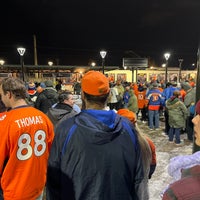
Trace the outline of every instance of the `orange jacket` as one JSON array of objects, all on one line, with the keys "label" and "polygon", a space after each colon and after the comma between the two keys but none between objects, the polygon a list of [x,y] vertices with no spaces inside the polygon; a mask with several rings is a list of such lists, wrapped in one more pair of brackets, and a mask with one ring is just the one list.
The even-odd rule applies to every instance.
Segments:
[{"label": "orange jacket", "polygon": [[181,97],[183,102],[184,102],[185,94],[186,96],[186,91],[183,89],[181,89],[180,92]]},{"label": "orange jacket", "polygon": [[41,193],[44,188],[46,180],[47,162],[51,145],[53,140],[54,134],[53,125],[46,115],[40,111],[32,107],[20,107],[9,111],[5,113],[4,117],[0,117],[0,126],[3,130],[0,134],[0,150],[1,154],[0,159],[0,186],[3,191],[4,200],[21,200],[19,199],[35,200]]},{"label": "orange jacket", "polygon": [[146,136],[145,137],[145,138],[147,141],[150,147],[152,154],[152,160],[151,164],[156,164],[157,160],[156,159],[156,149],[154,144],[152,140]]}]

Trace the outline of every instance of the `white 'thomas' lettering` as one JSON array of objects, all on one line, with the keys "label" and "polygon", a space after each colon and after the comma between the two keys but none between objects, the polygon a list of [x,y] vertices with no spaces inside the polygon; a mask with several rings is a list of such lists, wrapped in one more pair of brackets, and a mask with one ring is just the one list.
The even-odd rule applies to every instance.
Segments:
[{"label": "white 'thomas' lettering", "polygon": [[33,117],[28,117],[16,120],[15,121],[17,124],[19,128],[29,126],[33,124],[42,124],[43,122],[42,117],[40,116],[31,116]]}]

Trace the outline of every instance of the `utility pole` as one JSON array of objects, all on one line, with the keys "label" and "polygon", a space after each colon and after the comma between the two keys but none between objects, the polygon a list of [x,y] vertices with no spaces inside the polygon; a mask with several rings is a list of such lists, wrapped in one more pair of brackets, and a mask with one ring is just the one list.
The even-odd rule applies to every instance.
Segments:
[{"label": "utility pole", "polygon": [[165,86],[167,84],[168,80],[168,60],[170,56],[170,52],[169,54],[168,52],[164,54],[165,60],[166,60],[165,73]]},{"label": "utility pole", "polygon": [[182,78],[181,74],[182,66],[183,59],[178,59],[179,63],[179,84],[181,82],[181,78]]},{"label": "utility pole", "polygon": [[37,36],[33,35],[34,45],[34,65],[38,66],[36,65],[38,65],[37,52],[37,48],[36,44],[37,46],[36,41],[36,37]]}]

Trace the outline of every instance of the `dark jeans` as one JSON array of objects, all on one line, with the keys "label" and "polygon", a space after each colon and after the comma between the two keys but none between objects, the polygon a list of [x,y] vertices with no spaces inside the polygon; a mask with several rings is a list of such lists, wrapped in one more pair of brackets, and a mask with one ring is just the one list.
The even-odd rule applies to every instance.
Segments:
[{"label": "dark jeans", "polygon": [[165,109],[164,113],[165,119],[165,134],[168,135],[169,134],[169,130],[170,128],[168,120],[169,120],[169,116],[167,111]]},{"label": "dark jeans", "polygon": [[141,109],[141,112],[142,116],[141,120],[147,121],[148,119],[148,109],[149,108],[145,107]]},{"label": "dark jeans", "polygon": [[149,117],[149,128],[153,129],[154,128],[159,128],[159,110],[150,110],[148,111]]},{"label": "dark jeans", "polygon": [[193,123],[192,122],[193,116],[189,116],[186,120],[186,131],[188,139],[189,140],[193,141]]},{"label": "dark jeans", "polygon": [[173,141],[175,135],[175,143],[178,144],[181,142],[180,139],[180,128],[174,128],[170,127],[169,132],[169,141]]}]

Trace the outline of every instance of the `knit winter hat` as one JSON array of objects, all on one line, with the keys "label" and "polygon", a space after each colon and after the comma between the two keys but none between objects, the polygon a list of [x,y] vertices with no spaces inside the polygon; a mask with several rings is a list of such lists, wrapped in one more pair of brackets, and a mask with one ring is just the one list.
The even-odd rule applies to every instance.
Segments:
[{"label": "knit winter hat", "polygon": [[41,82],[40,85],[40,87],[45,88],[46,88],[46,86],[44,82]]},{"label": "knit winter hat", "polygon": [[90,71],[86,73],[82,79],[81,84],[82,91],[90,95],[99,96],[109,93],[110,89],[109,86],[109,82],[107,77],[101,73],[97,71]]},{"label": "knit winter hat", "polygon": [[36,89],[35,84],[34,82],[30,82],[28,85],[28,90],[35,90]]},{"label": "knit winter hat", "polygon": [[117,111],[117,115],[118,114],[129,119],[132,123],[135,123],[136,121],[136,117],[135,113],[127,109],[120,109]]},{"label": "knit winter hat", "polygon": [[53,87],[53,82],[50,80],[49,80],[45,81],[46,88],[47,87]]},{"label": "knit winter hat", "polygon": [[195,82],[191,82],[189,83],[191,87],[195,87]]},{"label": "knit winter hat", "polygon": [[181,86],[186,92],[190,89],[191,89],[191,87],[188,82],[183,82],[182,81]]}]

